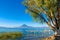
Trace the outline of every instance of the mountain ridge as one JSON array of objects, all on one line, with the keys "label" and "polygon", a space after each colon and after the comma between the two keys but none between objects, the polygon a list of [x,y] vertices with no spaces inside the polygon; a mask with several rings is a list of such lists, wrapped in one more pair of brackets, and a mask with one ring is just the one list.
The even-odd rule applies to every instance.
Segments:
[{"label": "mountain ridge", "polygon": [[[50,28],[48,27],[37,27],[29,26],[25,24],[22,25],[17,27],[12,27],[15,28]],[[0,28],[9,28],[11,27],[6,27],[0,26]]]}]

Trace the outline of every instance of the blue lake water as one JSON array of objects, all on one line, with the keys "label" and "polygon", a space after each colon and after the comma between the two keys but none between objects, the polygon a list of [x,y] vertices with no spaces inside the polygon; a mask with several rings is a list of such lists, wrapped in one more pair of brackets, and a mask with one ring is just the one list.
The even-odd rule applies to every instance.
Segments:
[{"label": "blue lake water", "polygon": [[0,28],[0,33],[5,32],[22,32],[23,33],[23,37],[16,39],[19,40],[39,40],[39,39],[48,37],[54,34],[53,31],[48,28]]}]

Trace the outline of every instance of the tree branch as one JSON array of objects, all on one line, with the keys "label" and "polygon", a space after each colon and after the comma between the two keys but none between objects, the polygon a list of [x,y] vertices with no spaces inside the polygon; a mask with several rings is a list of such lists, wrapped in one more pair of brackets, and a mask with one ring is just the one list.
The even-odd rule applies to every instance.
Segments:
[{"label": "tree branch", "polygon": [[[50,21],[47,22],[42,16],[43,19],[52,30],[54,31],[55,28],[50,24]],[[40,13],[33,10],[30,9],[31,8],[25,7],[28,8],[28,10],[40,16],[41,18],[41,15],[39,14]]]},{"label": "tree branch", "polygon": [[[47,22],[44,18],[45,17],[42,17],[39,13],[41,12],[39,10],[35,9],[29,9],[32,7],[28,8],[30,7],[27,7],[27,4],[25,7],[30,11],[34,13],[43,18],[44,21],[46,22],[49,27],[53,30],[56,29],[51,25],[50,21]],[[47,17],[51,18],[46,14],[48,13],[41,7],[40,7],[43,13],[47,15],[48,16]]]},{"label": "tree branch", "polygon": [[51,14],[50,18],[51,16],[51,20],[54,26],[55,27],[56,27],[56,23],[54,19],[55,18],[53,12],[51,10],[50,16]]}]

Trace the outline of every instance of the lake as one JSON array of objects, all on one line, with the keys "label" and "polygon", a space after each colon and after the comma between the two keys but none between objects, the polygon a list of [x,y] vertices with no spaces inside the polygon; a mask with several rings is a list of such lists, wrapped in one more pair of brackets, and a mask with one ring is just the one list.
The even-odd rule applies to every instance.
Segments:
[{"label": "lake", "polygon": [[23,37],[19,38],[16,39],[18,40],[41,40],[39,39],[43,40],[42,39],[50,36],[54,34],[53,31],[48,28],[0,28],[0,33],[5,32],[22,32],[23,33]]}]

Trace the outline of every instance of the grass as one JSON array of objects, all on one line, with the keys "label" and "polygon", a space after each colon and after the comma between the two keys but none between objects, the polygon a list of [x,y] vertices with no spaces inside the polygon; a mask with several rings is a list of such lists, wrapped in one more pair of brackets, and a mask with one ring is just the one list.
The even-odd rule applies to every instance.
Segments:
[{"label": "grass", "polygon": [[13,40],[14,40],[23,36],[24,35],[20,32],[3,32],[5,33],[0,33],[0,40],[10,40],[8,39]]}]

